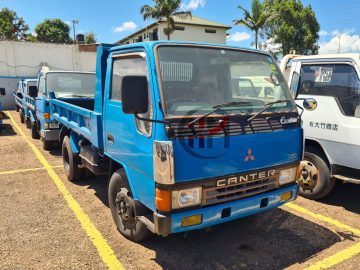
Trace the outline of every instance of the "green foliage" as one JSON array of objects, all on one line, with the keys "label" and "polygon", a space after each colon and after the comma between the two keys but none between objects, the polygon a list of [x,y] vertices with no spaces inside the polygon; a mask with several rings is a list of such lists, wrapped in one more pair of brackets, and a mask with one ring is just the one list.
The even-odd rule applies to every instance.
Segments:
[{"label": "green foliage", "polygon": [[45,19],[42,23],[38,24],[35,28],[35,32],[37,36],[37,40],[41,42],[60,43],[71,43],[72,41],[70,37],[70,27],[64,22],[60,19]]},{"label": "green foliage", "polygon": [[258,39],[259,31],[263,28],[266,23],[276,17],[276,13],[271,10],[270,6],[266,3],[262,3],[258,0],[252,0],[251,12],[240,6],[237,7],[243,11],[243,18],[239,20],[235,20],[232,22],[236,25],[240,25],[244,26],[255,33],[255,47],[257,50],[258,46]]},{"label": "green foliage", "polygon": [[85,44],[93,44],[97,42],[97,40],[94,33],[92,32],[89,32],[85,33]]},{"label": "green foliage", "polygon": [[27,25],[22,17],[18,17],[16,13],[16,12],[13,11],[7,8],[4,8],[0,9],[0,40],[25,40],[26,36],[27,36],[26,32],[29,30],[29,26]]},{"label": "green foliage", "polygon": [[168,36],[168,40],[170,40],[170,34],[174,32],[175,27],[175,23],[173,17],[173,16],[177,16],[183,19],[193,16],[190,11],[181,11],[180,8],[181,4],[181,0],[153,0],[154,6],[145,5],[141,7],[140,12],[143,16],[143,20],[150,19],[160,20],[165,18],[167,26],[164,30],[164,34]]},{"label": "green foliage", "polygon": [[319,37],[318,34],[320,26],[316,18],[315,14],[310,5],[304,7],[300,0],[265,0],[266,4],[271,6],[274,12],[279,14],[279,19],[269,21],[265,28],[264,37],[271,40],[274,44],[281,44],[281,52],[283,55],[287,54],[291,50],[296,50],[296,53],[301,54],[317,54],[318,47],[316,45]]}]

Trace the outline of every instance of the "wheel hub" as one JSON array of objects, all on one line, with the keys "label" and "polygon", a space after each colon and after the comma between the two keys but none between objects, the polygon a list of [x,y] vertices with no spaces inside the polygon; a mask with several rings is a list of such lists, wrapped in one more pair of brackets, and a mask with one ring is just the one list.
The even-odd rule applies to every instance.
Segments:
[{"label": "wheel hub", "polygon": [[115,201],[116,209],[117,213],[121,219],[123,224],[125,228],[132,228],[136,222],[135,217],[134,202],[131,197],[129,197],[127,193],[128,193],[126,189],[122,189],[117,193]]},{"label": "wheel hub", "polygon": [[310,161],[306,160],[305,160],[301,162],[300,167],[300,177],[298,181],[301,187],[305,190],[310,190],[312,191],[315,187],[317,183],[317,181],[319,177],[319,171],[315,165]]}]

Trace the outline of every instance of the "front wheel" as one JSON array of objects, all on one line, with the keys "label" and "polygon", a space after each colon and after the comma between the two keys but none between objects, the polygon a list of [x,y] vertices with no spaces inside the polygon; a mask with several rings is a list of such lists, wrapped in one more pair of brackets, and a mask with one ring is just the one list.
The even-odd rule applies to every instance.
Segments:
[{"label": "front wheel", "polygon": [[331,177],[329,167],[326,162],[325,158],[322,154],[314,152],[305,152],[304,159],[301,163],[300,177],[298,181],[300,186],[299,194],[306,198],[315,200],[320,199],[328,195],[333,189],[335,185],[336,180]]},{"label": "front wheel", "polygon": [[23,110],[19,110],[20,118],[21,123],[25,123],[25,118]]},{"label": "front wheel", "polygon": [[31,137],[34,139],[39,139],[40,137],[37,126],[37,122],[35,121],[36,122],[32,122],[31,125]]},{"label": "front wheel", "polygon": [[110,180],[108,190],[108,196],[109,204],[113,218],[119,232],[127,238],[135,242],[139,242],[148,238],[151,234],[146,225],[139,221],[136,216],[135,211],[135,203],[132,197],[131,189],[129,187],[126,175],[123,169],[121,169],[113,173]]},{"label": "front wheel", "polygon": [[62,147],[62,152],[63,164],[66,175],[68,180],[72,182],[74,182],[81,179],[83,176],[84,169],[80,168],[79,165],[81,165],[80,159],[79,155],[73,153],[70,142],[70,138],[66,135],[63,140]]}]

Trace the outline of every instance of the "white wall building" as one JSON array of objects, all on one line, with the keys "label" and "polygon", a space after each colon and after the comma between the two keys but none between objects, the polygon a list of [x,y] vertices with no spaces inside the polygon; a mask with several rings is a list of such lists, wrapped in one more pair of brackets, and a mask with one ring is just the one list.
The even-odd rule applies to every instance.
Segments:
[{"label": "white wall building", "polygon": [[[203,42],[221,44],[225,44],[226,42],[227,30],[231,29],[230,26],[205,19],[199,17],[193,16],[190,18],[184,19],[174,16],[175,26],[175,30],[170,36],[170,40],[176,40],[198,42]],[[121,45],[126,44],[145,41],[158,40],[167,40],[167,37],[164,33],[164,28],[167,27],[165,19],[151,24],[128,36],[116,42]]]},{"label": "white wall building", "polygon": [[52,70],[64,70],[87,71],[95,71],[96,54],[94,44],[90,52],[87,50],[86,45],[72,45],[41,43],[23,42],[9,41],[0,41],[0,87],[4,87],[6,91],[6,97],[0,97],[0,99],[3,109],[9,109],[14,107],[14,98],[11,96],[18,80],[28,78],[36,78],[42,66],[47,66]]}]

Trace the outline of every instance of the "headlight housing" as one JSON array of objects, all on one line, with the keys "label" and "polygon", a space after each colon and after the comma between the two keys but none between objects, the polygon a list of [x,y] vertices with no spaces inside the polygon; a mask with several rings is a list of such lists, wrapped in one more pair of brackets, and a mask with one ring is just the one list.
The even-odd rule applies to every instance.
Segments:
[{"label": "headlight housing", "polygon": [[283,185],[291,183],[296,181],[296,175],[297,169],[295,166],[294,168],[290,168],[286,169],[280,171],[279,176],[279,185]]},{"label": "headlight housing", "polygon": [[173,149],[173,145],[171,141],[154,141],[153,147],[154,169],[154,179],[156,183],[168,185],[175,183],[174,174],[174,162]]},{"label": "headlight housing", "polygon": [[193,206],[201,204],[202,196],[202,187],[196,187],[194,188],[186,189],[182,190],[178,190],[172,191],[172,209],[176,209]]}]

